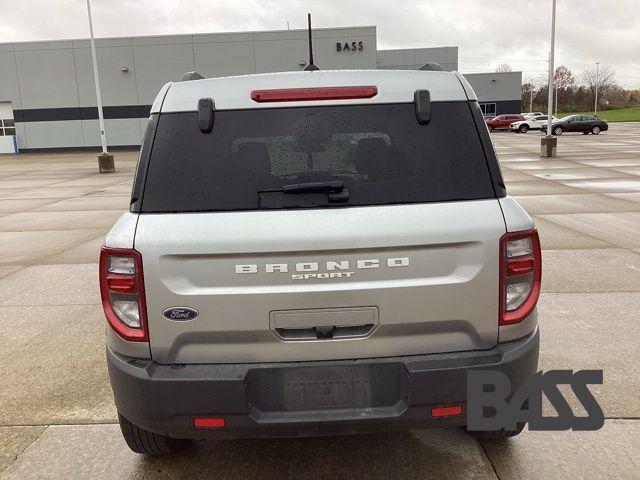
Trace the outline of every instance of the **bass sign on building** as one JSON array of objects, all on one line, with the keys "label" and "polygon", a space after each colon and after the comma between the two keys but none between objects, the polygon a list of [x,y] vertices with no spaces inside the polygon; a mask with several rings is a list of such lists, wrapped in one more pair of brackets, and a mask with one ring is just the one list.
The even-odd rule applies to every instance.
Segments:
[{"label": "bass sign on building", "polygon": [[363,41],[354,41],[350,42],[345,42],[344,44],[340,42],[336,43],[336,50],[337,52],[348,51],[361,51],[365,48],[364,47]]}]

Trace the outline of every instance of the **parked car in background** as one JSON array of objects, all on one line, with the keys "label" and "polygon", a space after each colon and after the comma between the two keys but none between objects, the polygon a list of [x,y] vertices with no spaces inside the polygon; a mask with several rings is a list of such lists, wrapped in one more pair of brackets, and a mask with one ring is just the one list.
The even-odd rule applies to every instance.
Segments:
[{"label": "parked car in background", "polygon": [[[514,132],[521,133],[526,133],[530,130],[540,130],[543,125],[547,125],[548,119],[548,115],[541,115],[539,116],[529,117],[522,121],[514,122],[510,124],[509,129]],[[556,122],[560,119],[555,118],[557,117],[552,116],[552,122]]]},{"label": "parked car in background", "polygon": [[530,118],[543,115],[545,114],[542,112],[528,112],[526,113],[522,113],[521,115],[526,118]]},{"label": "parked car in background", "polygon": [[[564,132],[581,132],[586,135],[590,133],[597,135],[602,131],[608,131],[608,125],[606,121],[599,119],[593,116],[583,115],[568,115],[552,123],[552,135],[560,135]],[[541,129],[544,133],[547,131],[546,123]]]},{"label": "parked car in background", "polygon": [[518,114],[507,114],[503,115],[500,115],[489,120],[488,119],[486,123],[490,131],[503,129],[509,129],[510,124],[514,122],[526,120],[524,119],[526,118]]}]

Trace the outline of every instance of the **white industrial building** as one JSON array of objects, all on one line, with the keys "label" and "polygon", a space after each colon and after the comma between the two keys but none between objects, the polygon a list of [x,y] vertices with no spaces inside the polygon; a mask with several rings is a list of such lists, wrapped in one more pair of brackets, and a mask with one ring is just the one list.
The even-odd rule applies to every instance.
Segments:
[{"label": "white industrial building", "polygon": [[[306,30],[273,31],[156,36],[96,39],[96,44],[108,146],[135,146],[140,144],[151,104],[161,86],[168,81],[176,81],[186,72],[197,71],[206,77],[298,70],[304,69],[308,59],[308,39]],[[0,152],[54,148],[82,148],[100,146],[95,92],[89,40],[76,40],[9,43],[0,43]],[[323,69],[414,69],[428,61],[439,63],[447,70],[458,70],[458,46],[393,50],[377,50],[376,26],[359,27],[314,29],[313,36],[315,63]],[[482,108],[488,114],[520,112],[521,97],[521,72],[466,74],[477,94]]]}]

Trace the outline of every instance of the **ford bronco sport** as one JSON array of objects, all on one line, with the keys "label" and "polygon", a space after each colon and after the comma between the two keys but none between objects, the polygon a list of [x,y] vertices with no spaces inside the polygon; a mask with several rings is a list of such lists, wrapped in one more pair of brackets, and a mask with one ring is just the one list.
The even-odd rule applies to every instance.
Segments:
[{"label": "ford bronco sport", "polygon": [[[466,426],[466,372],[475,369],[499,370],[508,376],[515,391],[537,368],[539,341],[536,310],[541,278],[540,244],[532,220],[506,192],[497,159],[474,93],[462,75],[440,71],[319,71],[253,75],[185,81],[165,85],[155,100],[139,158],[130,207],[109,232],[100,259],[100,291],[107,320],[107,361],[123,435],[132,451],[148,454],[166,453],[192,439],[343,434],[383,429]],[[481,437],[500,438],[519,433],[515,431],[474,432]]]}]

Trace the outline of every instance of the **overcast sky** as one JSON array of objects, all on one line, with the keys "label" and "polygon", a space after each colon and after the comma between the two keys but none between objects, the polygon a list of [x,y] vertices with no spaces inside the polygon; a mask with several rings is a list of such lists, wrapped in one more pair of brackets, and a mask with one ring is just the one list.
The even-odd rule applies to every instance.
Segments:
[{"label": "overcast sky", "polygon": [[[306,27],[306,12],[312,12],[314,27],[377,25],[378,49],[459,45],[459,67],[462,72],[493,71],[498,64],[507,63],[515,70],[523,70],[525,80],[544,78],[549,44],[551,0],[405,0],[401,1],[379,0],[279,0],[92,0],[95,33],[96,37],[284,29],[288,20],[292,28]],[[558,0],[556,64],[565,64],[577,74],[586,69],[594,68],[596,60],[615,70],[618,83],[629,88],[640,88],[640,0]],[[0,42],[78,38],[88,37],[85,0],[0,0]]]}]

